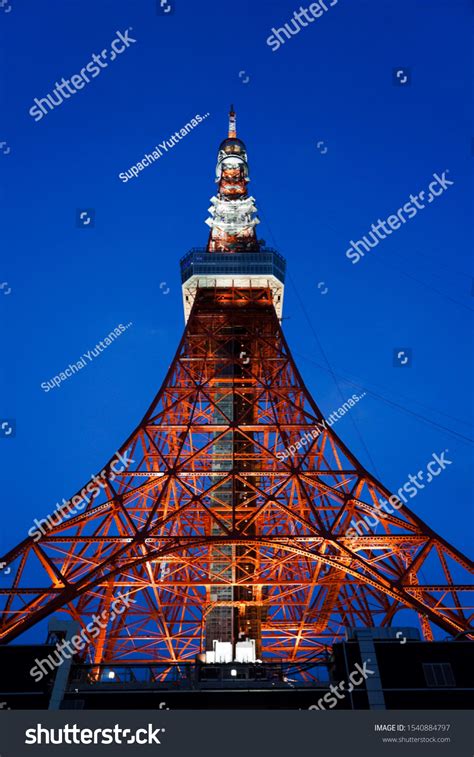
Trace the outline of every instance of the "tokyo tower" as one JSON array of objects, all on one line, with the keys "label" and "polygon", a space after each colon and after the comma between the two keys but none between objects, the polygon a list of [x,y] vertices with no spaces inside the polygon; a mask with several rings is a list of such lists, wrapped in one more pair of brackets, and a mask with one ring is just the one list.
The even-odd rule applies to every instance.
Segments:
[{"label": "tokyo tower", "polygon": [[[74,497],[86,503],[73,516],[57,509],[40,530],[11,549],[2,559],[11,569],[9,588],[0,589],[0,641],[6,644],[55,612],[74,619],[85,629],[98,614],[108,620],[82,653],[90,664],[141,662],[172,664],[200,659],[219,661],[250,655],[262,660],[304,661],[322,656],[353,627],[390,627],[408,609],[419,623],[424,640],[433,640],[436,629],[453,636],[472,631],[472,562],[430,528],[362,466],[325,420],[306,388],[281,330],[286,260],[257,239],[255,199],[248,192],[249,173],[246,145],[237,137],[235,112],[231,107],[228,136],[219,146],[216,172],[217,192],[211,200],[207,248],[191,250],[180,262],[186,328],[161,388],[141,421],[118,451],[129,463],[117,473],[113,456],[106,466],[99,485],[92,480]],[[114,614],[110,608],[120,595],[130,600],[123,614]],[[389,497],[396,509],[379,507]]]}]

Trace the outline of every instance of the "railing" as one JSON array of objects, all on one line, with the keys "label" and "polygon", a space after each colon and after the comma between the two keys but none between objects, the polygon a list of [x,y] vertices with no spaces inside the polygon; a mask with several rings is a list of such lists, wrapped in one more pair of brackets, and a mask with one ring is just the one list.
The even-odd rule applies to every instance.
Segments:
[{"label": "railing", "polygon": [[225,253],[219,252],[208,252],[203,248],[193,248],[180,260],[181,276],[183,283],[193,276],[206,276],[211,277],[235,275],[240,277],[245,276],[253,277],[274,276],[284,284],[286,268],[286,261],[281,255],[271,248],[265,248],[258,252]]},{"label": "railing", "polygon": [[277,662],[213,664],[179,663],[160,663],[154,664],[146,663],[110,664],[76,664],[72,666],[69,682],[69,688],[74,689],[80,687],[132,689],[144,688],[151,689],[173,689],[180,690],[206,687],[206,684],[217,684],[221,682],[223,687],[232,682],[237,684],[243,681],[282,687],[325,685],[330,679],[328,661],[299,663]]}]

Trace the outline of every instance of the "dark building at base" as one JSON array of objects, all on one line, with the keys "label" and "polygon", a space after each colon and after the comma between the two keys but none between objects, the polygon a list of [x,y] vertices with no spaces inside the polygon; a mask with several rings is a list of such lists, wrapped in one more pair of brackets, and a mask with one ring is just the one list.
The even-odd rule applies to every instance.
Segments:
[{"label": "dark building at base", "polygon": [[[161,664],[130,663],[121,665],[86,665],[71,657],[56,666],[50,662],[57,659],[57,642],[74,634],[74,624],[51,622],[48,644],[0,647],[0,706],[5,709],[292,709],[450,710],[474,708],[474,644],[462,637],[446,641],[423,642],[415,628],[359,628],[348,632],[346,641],[336,644],[328,654],[326,663],[304,664],[273,662],[207,664],[200,662],[173,665]],[[38,669],[45,673],[39,681]],[[35,667],[35,677],[30,672]]]}]

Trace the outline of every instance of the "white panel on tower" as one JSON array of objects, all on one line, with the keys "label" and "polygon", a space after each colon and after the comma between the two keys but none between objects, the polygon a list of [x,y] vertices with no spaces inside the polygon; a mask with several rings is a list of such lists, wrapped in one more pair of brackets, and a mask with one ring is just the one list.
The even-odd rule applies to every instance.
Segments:
[{"label": "white panel on tower", "polygon": [[217,663],[225,663],[232,662],[232,642],[221,642],[213,639],[214,657],[214,661]]}]

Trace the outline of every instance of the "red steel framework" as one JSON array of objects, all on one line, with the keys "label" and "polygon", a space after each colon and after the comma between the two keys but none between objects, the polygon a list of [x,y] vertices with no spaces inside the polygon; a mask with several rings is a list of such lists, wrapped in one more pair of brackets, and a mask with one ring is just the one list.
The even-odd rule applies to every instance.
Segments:
[{"label": "red steel framework", "polygon": [[[408,625],[406,610],[417,614],[424,639],[431,640],[435,626],[452,635],[472,630],[472,562],[438,535],[405,505],[390,514],[379,507],[379,500],[392,494],[358,462],[332,428],[323,426],[324,417],[305,386],[286,343],[275,308],[272,286],[213,285],[197,286],[191,313],[175,356],[161,388],[143,419],[119,451],[132,460],[122,473],[112,471],[113,457],[106,466],[102,488],[90,483],[88,504],[83,511],[47,529],[41,539],[27,538],[2,558],[12,568],[10,588],[0,589],[4,602],[0,617],[0,640],[7,643],[56,611],[67,614],[85,628],[98,614],[110,619],[97,638],[92,639],[83,655],[91,664],[124,663],[133,661],[174,663],[190,661],[210,647],[217,632],[234,642],[247,636],[256,640],[259,657],[269,660],[302,661],[321,658],[334,642],[344,638],[347,627]],[[225,225],[212,231],[207,255],[216,250],[260,250],[246,213],[242,245],[234,228],[229,246],[225,244]],[[112,616],[111,605],[120,594],[133,601],[121,615]],[[361,521],[367,524],[358,536],[352,525]],[[220,189],[229,176],[224,169],[220,176]],[[299,449],[288,455],[288,448],[300,441]],[[240,198],[249,204],[244,190]]]}]

